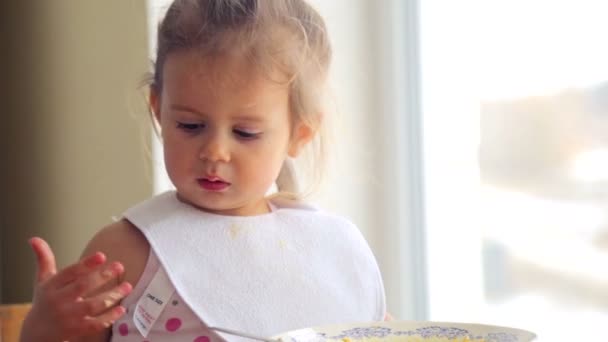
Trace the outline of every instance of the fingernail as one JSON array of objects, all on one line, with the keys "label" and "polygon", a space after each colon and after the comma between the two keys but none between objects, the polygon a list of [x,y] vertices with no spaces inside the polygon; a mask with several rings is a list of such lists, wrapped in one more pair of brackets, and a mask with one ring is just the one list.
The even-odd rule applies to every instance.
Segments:
[{"label": "fingernail", "polygon": [[121,315],[125,313],[126,311],[126,309],[122,306],[118,306],[117,309],[116,308],[118,314]]},{"label": "fingernail", "polygon": [[124,271],[124,267],[118,262],[112,262],[105,271],[103,271],[104,277],[105,275],[112,276],[117,275],[122,273]]},{"label": "fingernail", "polygon": [[111,269],[107,269],[103,271],[102,270],[101,276],[105,278],[110,278],[114,276],[114,271]]},{"label": "fingernail", "polygon": [[118,274],[122,273],[124,271],[124,267],[121,263],[117,262],[116,262],[112,264],[112,269]]},{"label": "fingernail", "polygon": [[127,294],[131,292],[132,288],[131,284],[127,282],[120,284],[120,289],[122,292],[122,293],[126,295]]},{"label": "fingernail", "polygon": [[89,267],[93,268],[104,263],[105,261],[105,256],[102,252],[98,252],[93,255],[89,257],[85,260],[85,265]]},{"label": "fingernail", "polygon": [[33,248],[35,248],[35,244],[36,240],[40,240],[40,238],[35,236],[28,239],[28,244]]},{"label": "fingernail", "polygon": [[106,269],[101,273],[104,278],[110,278],[115,276],[121,274],[124,270],[123,266],[119,263],[118,262],[114,262]]}]

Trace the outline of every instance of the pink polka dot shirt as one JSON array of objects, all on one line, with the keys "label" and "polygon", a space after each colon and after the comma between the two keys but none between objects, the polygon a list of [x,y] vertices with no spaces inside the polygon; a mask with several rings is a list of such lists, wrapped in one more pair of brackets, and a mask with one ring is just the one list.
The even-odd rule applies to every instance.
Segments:
[{"label": "pink polka dot shirt", "polygon": [[158,259],[151,249],[147,264],[140,279],[129,296],[123,302],[123,306],[127,307],[127,313],[120,319],[115,322],[112,329],[112,342],[208,342],[225,341],[216,333],[208,329],[185,303],[179,295],[175,291],[146,338],[143,337],[133,323],[133,315],[137,301],[141,297],[152,278],[160,266]]}]

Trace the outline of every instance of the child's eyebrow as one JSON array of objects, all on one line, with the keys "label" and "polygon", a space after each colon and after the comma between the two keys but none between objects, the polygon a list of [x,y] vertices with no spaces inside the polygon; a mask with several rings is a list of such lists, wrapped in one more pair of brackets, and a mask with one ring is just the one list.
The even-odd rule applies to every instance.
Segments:
[{"label": "child's eyebrow", "polygon": [[233,117],[233,119],[236,121],[245,121],[255,123],[262,123],[266,120],[263,117],[251,115],[238,115]]},{"label": "child's eyebrow", "polygon": [[[262,123],[266,121],[264,117],[256,115],[240,114],[241,115],[236,115],[232,117],[233,120],[238,121],[243,121],[257,123]],[[187,106],[178,104],[170,104],[170,108],[174,110],[187,112],[199,115],[207,118],[206,114],[197,110]]]},{"label": "child's eyebrow", "polygon": [[170,107],[171,109],[175,110],[188,112],[196,114],[203,116],[205,116],[205,114],[194,109],[190,107],[178,104],[171,104]]}]

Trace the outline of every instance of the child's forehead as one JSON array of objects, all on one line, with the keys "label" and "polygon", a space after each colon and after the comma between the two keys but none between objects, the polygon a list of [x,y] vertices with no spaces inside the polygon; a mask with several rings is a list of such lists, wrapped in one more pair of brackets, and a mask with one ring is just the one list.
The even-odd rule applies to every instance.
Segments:
[{"label": "child's forehead", "polygon": [[226,54],[213,56],[200,54],[195,51],[183,51],[173,53],[167,58],[163,67],[163,79],[167,82],[193,82],[202,85],[206,83],[212,88],[225,87],[239,87],[256,85],[271,89],[272,88],[285,88],[287,84],[287,78],[276,70],[272,70],[256,64],[250,60],[242,56]]},{"label": "child's forehead", "polygon": [[236,59],[206,58],[196,54],[180,53],[167,58],[163,73],[163,97],[169,100],[169,102],[186,103],[207,107],[221,106],[223,108],[237,108],[241,110],[260,108],[283,108],[289,105],[289,88],[286,84],[271,80],[261,72]]}]

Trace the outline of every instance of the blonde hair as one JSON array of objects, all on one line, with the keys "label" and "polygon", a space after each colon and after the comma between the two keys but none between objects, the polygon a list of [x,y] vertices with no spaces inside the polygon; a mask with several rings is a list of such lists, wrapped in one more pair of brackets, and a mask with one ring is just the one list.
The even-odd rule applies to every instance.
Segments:
[{"label": "blonde hair", "polygon": [[[195,51],[205,58],[216,58],[235,53],[259,69],[266,77],[273,78],[278,72],[286,78],[276,81],[289,86],[289,105],[292,127],[297,123],[304,123],[318,133],[310,144],[311,170],[310,175],[313,180],[308,188],[307,195],[320,183],[325,162],[325,134],[323,128],[324,100],[325,85],[332,53],[324,20],[305,0],[175,0],[170,6],[158,29],[156,59],[150,81],[151,91],[161,93],[163,84],[163,66],[169,54],[179,51]],[[276,182],[279,194],[299,198],[305,194],[299,188],[293,161],[287,159]]]}]

